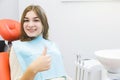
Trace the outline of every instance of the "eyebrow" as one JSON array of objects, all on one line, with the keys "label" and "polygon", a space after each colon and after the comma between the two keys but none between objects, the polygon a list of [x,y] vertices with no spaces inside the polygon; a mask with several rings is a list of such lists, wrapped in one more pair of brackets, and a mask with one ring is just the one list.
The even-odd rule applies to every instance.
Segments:
[{"label": "eyebrow", "polygon": [[[24,17],[24,19],[30,19],[28,17]],[[38,18],[39,20],[39,17],[34,17],[34,19]]]}]

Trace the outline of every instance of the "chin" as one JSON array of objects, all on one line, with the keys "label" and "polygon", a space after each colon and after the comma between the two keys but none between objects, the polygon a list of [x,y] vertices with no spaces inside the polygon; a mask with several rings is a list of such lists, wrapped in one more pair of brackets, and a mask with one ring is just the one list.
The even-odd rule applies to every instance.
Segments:
[{"label": "chin", "polygon": [[29,37],[37,37],[41,34],[28,34]]},{"label": "chin", "polygon": [[30,37],[38,37],[35,35],[27,35]]}]

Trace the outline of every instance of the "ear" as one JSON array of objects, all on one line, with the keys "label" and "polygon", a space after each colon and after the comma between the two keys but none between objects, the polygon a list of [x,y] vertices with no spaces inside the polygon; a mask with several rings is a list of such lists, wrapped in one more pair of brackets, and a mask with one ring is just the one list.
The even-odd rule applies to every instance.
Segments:
[{"label": "ear", "polygon": [[0,21],[0,34],[4,40],[12,41],[15,40],[19,39],[20,35],[20,23],[17,21],[9,19],[3,19],[1,20]]}]

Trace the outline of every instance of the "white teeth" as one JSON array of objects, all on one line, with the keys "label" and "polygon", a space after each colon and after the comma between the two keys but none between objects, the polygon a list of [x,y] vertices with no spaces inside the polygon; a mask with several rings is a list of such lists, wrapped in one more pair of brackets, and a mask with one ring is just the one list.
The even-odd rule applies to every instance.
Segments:
[{"label": "white teeth", "polygon": [[29,32],[34,32],[36,30],[34,29],[28,29]]}]

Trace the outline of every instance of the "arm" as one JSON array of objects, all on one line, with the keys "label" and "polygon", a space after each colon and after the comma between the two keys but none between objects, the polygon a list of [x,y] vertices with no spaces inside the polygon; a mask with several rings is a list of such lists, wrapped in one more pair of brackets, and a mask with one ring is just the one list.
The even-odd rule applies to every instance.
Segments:
[{"label": "arm", "polygon": [[34,80],[35,75],[36,75],[30,67],[25,71],[25,73],[23,75],[20,79],[21,80]]},{"label": "arm", "polygon": [[[20,66],[19,62],[15,53],[12,47],[11,49],[9,58],[10,64],[11,78],[11,80],[33,80],[35,75],[32,71],[31,67],[27,67],[29,68],[23,73],[25,74],[22,74],[22,70]],[[22,76],[21,77],[21,75],[22,75]]]},{"label": "arm", "polygon": [[9,55],[10,59],[9,57],[10,64],[11,76],[11,80],[33,80],[36,74],[39,72],[47,70],[50,68],[50,61],[51,63],[50,55],[49,57],[46,53],[46,50],[43,51],[42,55],[39,56],[41,57],[39,57],[34,61],[30,64],[24,73],[22,73],[22,70],[20,66],[19,62],[15,53],[13,49],[13,48],[12,46],[10,53],[10,57]]},{"label": "arm", "polygon": [[[51,60],[50,56],[47,55],[46,52],[47,49],[45,48],[42,54],[43,55],[39,55],[41,56],[39,57],[29,65],[29,66],[26,70],[23,75],[20,79],[21,80],[34,80],[35,75],[39,72],[41,72],[49,69],[50,68],[50,64]],[[39,67],[38,68],[38,66],[39,66]]]}]

